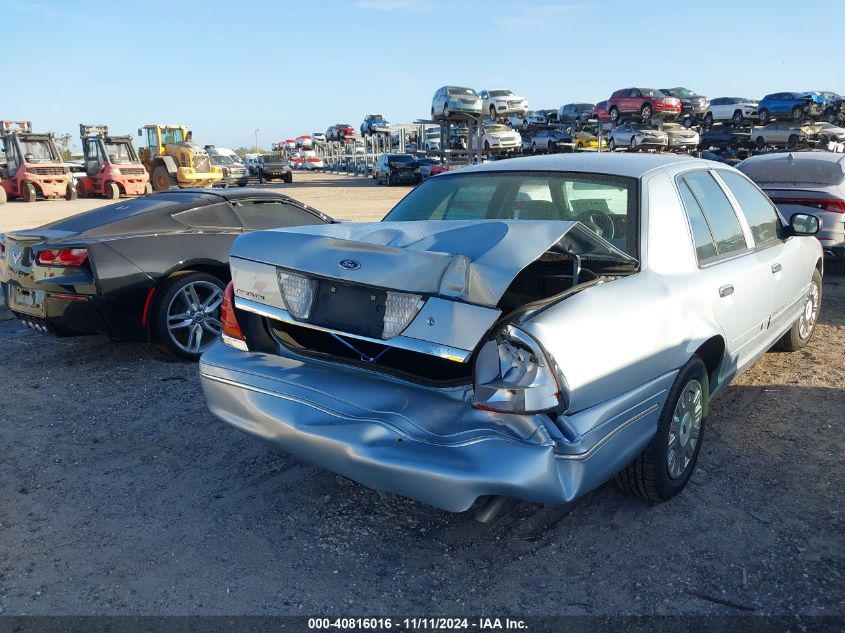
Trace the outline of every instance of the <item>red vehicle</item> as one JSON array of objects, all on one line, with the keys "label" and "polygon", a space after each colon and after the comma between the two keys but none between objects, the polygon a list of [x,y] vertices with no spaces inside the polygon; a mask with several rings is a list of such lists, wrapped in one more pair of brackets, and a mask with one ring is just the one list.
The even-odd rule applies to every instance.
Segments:
[{"label": "red vehicle", "polygon": [[134,196],[152,193],[149,175],[134,149],[130,136],[110,136],[106,125],[88,125],[80,124],[80,136],[84,155],[85,175],[77,179],[76,188],[79,196],[95,195],[117,200],[121,195]]},{"label": "red vehicle", "polygon": [[682,108],[680,99],[668,96],[656,89],[646,88],[627,88],[615,91],[607,102],[608,113],[611,120],[615,123],[626,117],[634,117],[644,121],[655,117],[667,119],[675,119],[681,114]]},{"label": "red vehicle", "polygon": [[327,138],[330,140],[345,141],[353,138],[355,133],[354,129],[351,125],[344,123],[337,123],[329,128],[327,132]]},{"label": "red vehicle", "polygon": [[2,143],[6,164],[0,164],[0,204],[5,203],[9,197],[15,197],[25,202],[33,202],[40,196],[46,199],[63,197],[69,200],[75,199],[77,195],[70,170],[63,162],[54,141],[52,134],[33,134],[30,121],[0,121],[0,132],[2,132]]},{"label": "red vehicle", "polygon": [[610,121],[610,116],[607,107],[609,102],[605,101],[601,101],[594,106],[591,116],[591,118],[597,119],[600,122],[605,122]]}]

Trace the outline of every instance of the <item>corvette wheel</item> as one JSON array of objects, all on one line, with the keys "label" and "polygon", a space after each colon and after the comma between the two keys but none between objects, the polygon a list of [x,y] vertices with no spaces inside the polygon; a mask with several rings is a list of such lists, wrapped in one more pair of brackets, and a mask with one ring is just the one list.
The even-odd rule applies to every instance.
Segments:
[{"label": "corvette wheel", "polygon": [[223,281],[207,273],[187,272],[171,277],[160,290],[161,294],[156,303],[151,323],[153,338],[156,344],[170,354],[188,360],[197,360],[201,354],[221,333],[220,311],[225,285]]}]

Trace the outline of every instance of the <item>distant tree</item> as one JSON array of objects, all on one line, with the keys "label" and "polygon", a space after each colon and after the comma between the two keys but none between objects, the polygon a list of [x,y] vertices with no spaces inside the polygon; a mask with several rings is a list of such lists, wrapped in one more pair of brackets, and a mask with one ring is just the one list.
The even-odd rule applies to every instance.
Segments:
[{"label": "distant tree", "polygon": [[72,154],[70,147],[71,135],[67,133],[59,135],[54,133],[54,137],[62,159],[63,161],[67,161],[71,160]]},{"label": "distant tree", "polygon": [[239,147],[234,150],[237,155],[242,158],[247,154],[253,153],[257,153],[261,154],[265,153],[269,153],[267,150],[259,148],[257,151],[254,147]]}]

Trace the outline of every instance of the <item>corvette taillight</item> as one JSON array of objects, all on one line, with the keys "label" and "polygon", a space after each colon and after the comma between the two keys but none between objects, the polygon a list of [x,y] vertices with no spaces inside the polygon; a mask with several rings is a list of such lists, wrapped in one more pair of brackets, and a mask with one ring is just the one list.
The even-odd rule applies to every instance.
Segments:
[{"label": "corvette taillight", "polygon": [[67,249],[55,249],[43,250],[38,253],[37,261],[41,265],[63,267],[78,267],[83,265],[88,259],[88,251],[84,248],[71,248]]}]

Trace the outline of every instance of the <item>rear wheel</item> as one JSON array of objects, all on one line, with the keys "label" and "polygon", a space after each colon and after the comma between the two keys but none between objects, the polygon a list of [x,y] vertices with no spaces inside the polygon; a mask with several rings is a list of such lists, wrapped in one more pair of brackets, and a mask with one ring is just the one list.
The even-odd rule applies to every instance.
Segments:
[{"label": "rear wheel", "polygon": [[116,200],[120,198],[120,192],[119,188],[116,183],[112,182],[107,182],[104,188],[104,195],[107,199]]},{"label": "rear wheel", "polygon": [[777,346],[783,351],[792,352],[799,350],[806,346],[811,338],[814,331],[821,305],[822,291],[822,279],[819,271],[815,270],[805,297],[802,313],[789,330],[778,342]]},{"label": "rear wheel", "polygon": [[149,181],[145,183],[144,188],[144,194],[147,195],[152,194],[153,190],[151,183]]},{"label": "rear wheel", "polygon": [[629,143],[629,151],[633,152],[637,151],[637,147],[636,138],[632,137]]},{"label": "rear wheel", "polygon": [[705,116],[703,121],[705,126],[706,127],[710,127],[713,125],[713,121],[714,121],[712,112],[708,112]]},{"label": "rear wheel", "polygon": [[694,469],[702,443],[709,398],[709,381],[705,365],[698,356],[693,356],[681,369],[666,400],[659,420],[656,434],[641,455],[618,474],[614,480],[617,485],[627,492],[651,501],[666,501],[678,494],[686,485]]},{"label": "rear wheel", "polygon": [[175,275],[166,281],[160,291],[160,295],[156,303],[151,323],[154,344],[163,351],[180,358],[188,360],[196,360],[207,347],[221,335],[220,311],[225,283],[211,274],[188,271]]},{"label": "rear wheel", "polygon": [[619,112],[618,107],[614,106],[610,108],[609,113],[610,120],[615,124],[616,124],[619,119]]},{"label": "rear wheel", "polygon": [[642,106],[640,113],[643,121],[650,119],[653,113],[652,106],[647,103]]},{"label": "rear wheel", "polygon": [[77,192],[76,188],[72,182],[67,185],[67,187],[65,195],[65,199],[69,201],[76,200],[77,198]]},{"label": "rear wheel", "polygon": [[768,124],[769,120],[769,112],[768,110],[764,108],[759,111],[759,120],[762,125]]},{"label": "rear wheel", "polygon": [[157,191],[165,191],[169,189],[171,185],[176,184],[175,179],[171,177],[171,176],[167,169],[164,165],[160,165],[154,168],[152,176],[152,187]]},{"label": "rear wheel", "polygon": [[88,193],[82,180],[78,180],[76,184],[76,190],[78,198],[83,198],[87,197]]},{"label": "rear wheel", "polygon": [[614,151],[616,150],[616,146],[615,139],[611,138],[607,141],[607,147],[609,151]]},{"label": "rear wheel", "polygon": [[732,123],[736,126],[740,126],[743,122],[743,115],[741,110],[738,110],[734,112],[732,119]]},{"label": "rear wheel", "polygon": [[35,186],[29,181],[24,181],[21,186],[20,199],[24,202],[35,202],[37,198],[37,192]]}]

